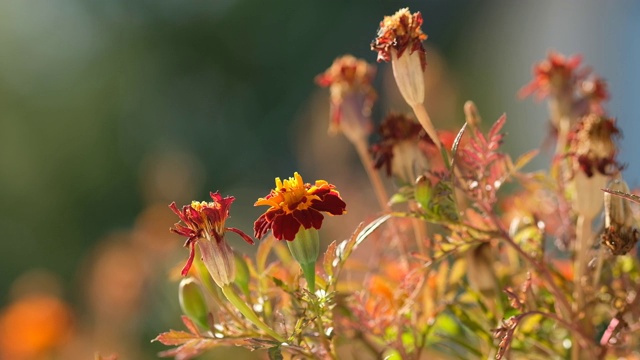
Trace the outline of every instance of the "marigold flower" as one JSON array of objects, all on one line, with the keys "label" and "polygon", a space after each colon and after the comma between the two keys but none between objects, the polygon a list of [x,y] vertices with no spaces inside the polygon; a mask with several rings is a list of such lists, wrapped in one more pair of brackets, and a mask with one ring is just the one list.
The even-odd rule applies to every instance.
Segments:
[{"label": "marigold flower", "polygon": [[225,231],[231,231],[237,233],[249,244],[253,244],[253,240],[246,234],[237,228],[225,227],[225,222],[229,215],[229,209],[235,198],[230,196],[224,198],[217,192],[210,192],[213,202],[199,202],[195,201],[188,205],[183,206],[180,211],[174,202],[168,206],[180,219],[183,223],[176,223],[170,230],[175,233],[188,238],[183,246],[190,248],[190,254],[186,264],[182,270],[183,277],[187,274],[193,262],[195,254],[195,245],[198,244],[202,254],[204,263],[213,278],[219,286],[231,283],[235,276],[235,263],[233,252],[224,239]]},{"label": "marigold flower", "polygon": [[554,51],[548,53],[548,58],[535,65],[533,69],[534,79],[519,91],[519,96],[523,98],[533,94],[536,94],[536,99],[540,100],[549,95],[555,95],[563,91],[572,91],[573,86],[577,80],[586,75],[576,71],[582,60],[581,55],[575,55],[568,58]]},{"label": "marigold flower", "polygon": [[417,175],[428,168],[428,160],[423,150],[427,147],[436,147],[421,125],[406,115],[400,114],[389,114],[384,120],[378,129],[382,140],[371,146],[370,150],[375,159],[374,167],[377,169],[384,167],[388,176],[394,175],[405,182],[412,183],[416,180]]},{"label": "marigold flower", "polygon": [[380,24],[377,38],[371,43],[371,49],[378,52],[378,61],[391,61],[394,75],[398,87],[406,102],[413,107],[424,102],[424,73],[426,66],[426,56],[422,41],[427,39],[427,35],[422,32],[421,27],[423,20],[419,11],[412,15],[407,7],[398,11],[392,16],[386,16]]},{"label": "marigold flower", "polygon": [[331,119],[329,127],[329,133],[334,134],[341,132],[352,142],[356,141],[361,138],[366,138],[370,133],[372,128],[370,116],[372,106],[377,97],[376,93],[371,84],[376,72],[375,67],[362,59],[358,59],[350,55],[345,55],[334,60],[333,64],[323,73],[316,76],[315,81],[320,87],[329,87],[331,98]]},{"label": "marigold flower", "polygon": [[275,179],[276,187],[265,198],[259,198],[253,206],[269,206],[268,210],[257,219],[254,224],[254,236],[260,240],[269,230],[273,230],[274,237],[280,240],[293,241],[301,226],[305,229],[320,229],[324,217],[320,212],[326,212],[332,215],[340,215],[346,213],[346,205],[333,185],[323,180],[317,180],[314,185],[304,183],[301,176],[296,171],[293,177],[283,181],[279,178]]}]

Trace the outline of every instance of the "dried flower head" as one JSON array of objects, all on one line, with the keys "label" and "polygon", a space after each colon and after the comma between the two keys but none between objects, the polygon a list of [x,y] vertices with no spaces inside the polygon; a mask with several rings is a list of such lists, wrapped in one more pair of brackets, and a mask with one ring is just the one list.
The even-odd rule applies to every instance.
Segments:
[{"label": "dried flower head", "polygon": [[[629,252],[636,244],[640,235],[635,223],[635,219],[628,201],[618,196],[613,195],[608,192],[604,192],[605,223],[605,230],[601,237],[603,245],[610,249],[612,255],[623,255]],[[606,187],[610,190],[629,193],[629,189],[625,181],[620,179],[615,179]]]},{"label": "dried flower head", "polygon": [[572,91],[576,81],[584,75],[577,71],[582,59],[581,55],[575,55],[568,58],[563,55],[552,51],[548,53],[548,58],[535,65],[533,69],[533,80],[519,91],[519,96],[524,98],[535,93],[536,99],[540,100],[551,94],[555,96],[561,92]]},{"label": "dried flower head", "polygon": [[607,176],[612,175],[620,170],[620,165],[616,162],[615,157],[617,153],[617,147],[615,143],[616,138],[620,136],[620,131],[617,127],[614,119],[601,116],[594,114],[590,114],[579,121],[574,129],[569,135],[569,155],[573,160],[573,168],[574,172],[581,171],[588,177],[592,176],[597,172]]},{"label": "dried flower head", "polygon": [[379,132],[381,139],[379,142],[371,146],[371,152],[375,159],[375,168],[378,169],[384,167],[388,176],[394,175],[403,181],[409,183],[413,183],[417,175],[428,168],[428,161],[423,149],[426,145],[435,148],[435,145],[427,135],[422,126],[407,115],[391,113],[385,118],[379,128]]},{"label": "dried flower head", "polygon": [[372,106],[376,99],[377,95],[371,84],[376,72],[375,67],[362,59],[358,59],[350,55],[345,55],[334,60],[333,64],[323,73],[316,76],[315,81],[320,87],[329,87],[331,99],[331,118],[329,129],[329,134],[343,133],[352,141],[368,136],[372,128],[370,116]]},{"label": "dried flower head", "polygon": [[427,39],[427,35],[422,32],[421,27],[423,20],[420,11],[412,14],[407,7],[399,10],[392,16],[385,16],[380,25],[376,38],[371,45],[371,49],[378,52],[378,62],[384,61],[387,62],[392,60],[394,54],[396,58],[401,58],[407,49],[410,55],[417,51],[420,58],[422,69],[424,71],[426,64],[425,50],[421,42]]},{"label": "dried flower head", "polygon": [[293,241],[301,226],[305,229],[320,229],[324,217],[321,212],[326,212],[332,215],[340,215],[346,213],[346,205],[333,185],[323,180],[317,180],[314,185],[304,183],[301,177],[296,171],[292,177],[283,181],[279,178],[275,179],[276,186],[265,198],[259,198],[253,206],[269,206],[268,210],[257,219],[254,224],[254,236],[260,240],[269,230],[273,230],[274,237],[280,240]]},{"label": "dried flower head", "polygon": [[423,102],[424,98],[424,73],[426,66],[426,56],[422,41],[426,40],[427,35],[422,32],[421,27],[423,20],[419,11],[412,15],[407,7],[398,11],[392,16],[386,16],[380,24],[376,39],[371,43],[371,49],[378,52],[378,61],[391,61],[394,75],[401,93],[410,106],[414,106]]},{"label": "dried flower head", "polygon": [[195,245],[198,244],[201,251],[204,263],[213,278],[219,286],[227,285],[233,281],[235,276],[235,267],[233,251],[223,238],[227,230],[237,233],[249,244],[253,244],[253,240],[246,234],[237,228],[225,227],[225,222],[229,215],[229,209],[235,198],[229,196],[224,198],[218,193],[210,192],[213,202],[199,202],[195,201],[179,210],[174,202],[168,206],[180,219],[182,223],[176,223],[170,230],[179,235],[187,237],[184,246],[190,248],[190,254],[186,264],[181,272],[183,276],[187,274],[193,262],[195,255]]}]

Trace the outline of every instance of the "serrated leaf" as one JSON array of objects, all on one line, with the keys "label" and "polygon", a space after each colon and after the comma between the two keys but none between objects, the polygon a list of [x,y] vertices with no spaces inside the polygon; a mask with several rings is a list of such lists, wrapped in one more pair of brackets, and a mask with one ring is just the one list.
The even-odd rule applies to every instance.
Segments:
[{"label": "serrated leaf", "polygon": [[169,330],[168,332],[162,333],[151,341],[157,341],[165,345],[172,346],[177,345],[181,345],[191,340],[197,339],[201,338],[199,336],[185,331]]},{"label": "serrated leaf", "polygon": [[639,204],[640,204],[640,196],[638,196],[620,191],[608,189],[602,189],[602,191],[606,192],[611,194],[622,198],[633,202]]},{"label": "serrated leaf", "polygon": [[467,126],[467,125],[466,121],[465,123],[460,130],[457,135],[452,146],[451,152],[452,152],[451,166],[448,168],[454,168],[457,153],[460,142],[465,131]]},{"label": "serrated leaf", "polygon": [[519,157],[516,161],[513,167],[513,172],[516,172],[520,170],[525,166],[539,154],[539,150],[538,149],[534,149],[534,150],[529,151]]},{"label": "serrated leaf", "polygon": [[502,114],[500,118],[493,124],[488,134],[488,136],[490,140],[499,135],[499,133],[506,122],[506,114]]},{"label": "serrated leaf", "polygon": [[276,240],[272,235],[268,236],[268,237],[261,241],[256,253],[256,268],[259,274],[264,272],[268,256]]},{"label": "serrated leaf", "polygon": [[330,281],[330,283],[333,276],[334,262],[337,266],[336,259],[337,254],[336,251],[337,243],[334,239],[334,241],[330,243],[325,252],[323,260],[323,266],[325,273]]},{"label": "serrated leaf", "polygon": [[361,230],[356,237],[355,242],[353,246],[357,246],[360,244],[372,233],[381,225],[388,220],[392,216],[389,214],[380,217],[376,219],[370,223]]}]

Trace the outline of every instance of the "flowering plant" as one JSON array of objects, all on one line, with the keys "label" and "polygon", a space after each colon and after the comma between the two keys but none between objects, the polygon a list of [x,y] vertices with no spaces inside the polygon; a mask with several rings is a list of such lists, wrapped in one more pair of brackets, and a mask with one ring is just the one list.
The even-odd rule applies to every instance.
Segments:
[{"label": "flowering plant", "polygon": [[[523,168],[539,153],[536,149],[515,159],[503,151],[505,114],[483,132],[480,114],[473,101],[464,105],[465,124],[454,137],[435,128],[424,104],[427,54],[423,46],[422,15],[405,9],[383,19],[371,48],[378,53],[378,61],[391,62],[396,83],[413,114],[392,113],[381,122],[378,143],[368,143],[373,124],[370,111],[377,97],[373,84],[374,66],[348,55],[337,59],[315,82],[331,90],[331,132],[344,134],[357,150],[380,206],[374,219],[344,232],[345,240],[321,243],[323,216],[345,214],[348,202],[327,180],[305,183],[298,172],[284,181],[277,177],[275,188],[254,204],[269,207],[254,223],[254,235],[258,242],[255,257],[236,253],[224,238],[230,230],[252,245],[255,241],[241,230],[224,227],[233,198],[211,193],[212,202],[194,202],[179,209],[174,203],[169,206],[180,220],[171,230],[185,238],[189,254],[178,292],[186,331],[172,330],[159,335],[156,340],[175,347],[161,354],[187,360],[218,346],[238,346],[265,351],[270,359],[295,358],[475,359],[488,358],[541,358],[605,359],[637,355],[640,338],[632,334],[640,328],[640,267],[632,252],[640,235],[631,203],[639,201],[623,180],[616,141],[621,131],[603,107],[609,96],[605,81],[581,65],[581,58],[552,53],[534,68],[534,78],[519,94],[548,100],[553,136],[557,142],[550,168],[527,173]],[[362,251],[377,265],[370,267],[351,256]],[[382,175],[395,180],[395,194],[389,196]],[[508,182],[515,191],[502,188]]]}]

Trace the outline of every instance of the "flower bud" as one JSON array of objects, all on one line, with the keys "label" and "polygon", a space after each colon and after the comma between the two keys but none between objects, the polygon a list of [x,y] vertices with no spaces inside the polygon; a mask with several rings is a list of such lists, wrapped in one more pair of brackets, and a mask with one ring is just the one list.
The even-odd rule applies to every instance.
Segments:
[{"label": "flower bud", "polygon": [[[605,192],[604,195],[605,221],[605,229],[602,235],[602,244],[609,248],[613,255],[623,255],[629,252],[637,242],[640,234],[635,224],[635,220],[628,201],[618,196]],[[608,189],[625,193],[630,193],[629,189],[625,181],[620,179],[615,179],[609,183]]]},{"label": "flower bud", "polygon": [[466,101],[464,105],[464,111],[466,123],[473,128],[478,128],[481,123],[481,118],[478,111],[477,107],[473,101]]},{"label": "flower bud", "polygon": [[287,244],[293,257],[300,265],[307,281],[309,290],[314,293],[315,289],[315,266],[319,253],[319,235],[317,230],[313,228],[299,230],[293,241],[287,241]]},{"label": "flower bud", "polygon": [[182,312],[192,320],[202,327],[205,328],[209,328],[208,321],[208,317],[209,311],[201,288],[197,281],[194,278],[188,277],[182,279],[179,286],[179,302]]},{"label": "flower bud", "polygon": [[429,205],[433,195],[433,187],[429,179],[426,176],[422,175],[416,180],[414,191],[414,196],[416,201],[417,201],[421,208],[425,209],[425,210],[429,208]]},{"label": "flower bud", "polygon": [[201,241],[197,243],[201,251],[203,263],[218,286],[221,287],[231,284],[235,279],[235,273],[236,269],[235,264],[235,257],[233,251],[226,241]]}]

